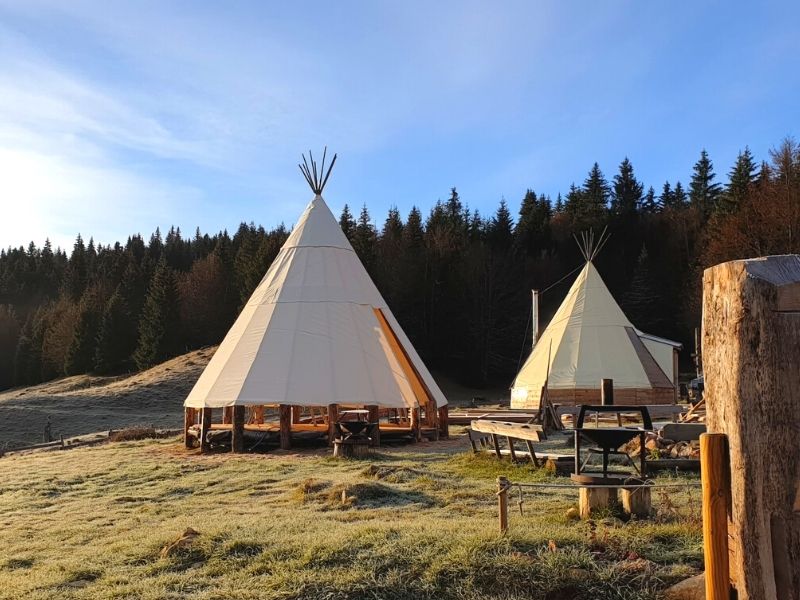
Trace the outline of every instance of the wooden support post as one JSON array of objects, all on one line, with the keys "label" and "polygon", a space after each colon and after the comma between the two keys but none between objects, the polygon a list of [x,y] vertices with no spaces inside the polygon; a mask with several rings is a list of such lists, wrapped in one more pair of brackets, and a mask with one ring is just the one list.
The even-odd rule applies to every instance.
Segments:
[{"label": "wooden support post", "polygon": [[232,424],[233,407],[228,406],[223,408],[223,421],[222,419],[223,424]]},{"label": "wooden support post", "polygon": [[502,455],[499,443],[499,439],[497,434],[492,433],[491,435],[494,448],[497,458],[500,459],[502,458]]},{"label": "wooden support post", "polygon": [[719,433],[707,434],[700,435],[702,497],[706,600],[730,600],[729,554],[728,541],[728,506],[727,499],[729,494],[727,436]]},{"label": "wooden support post", "polygon": [[242,453],[244,450],[244,435],[245,413],[245,406],[237,405],[232,408],[232,424],[231,447],[231,451],[235,453]]},{"label": "wooden support post", "polygon": [[189,433],[190,428],[195,424],[196,420],[196,409],[191,407],[185,407],[184,430],[184,444],[186,448],[193,448],[193,440],[190,438]]},{"label": "wooden support post", "polygon": [[[614,405],[614,396],[613,379],[602,378],[601,381],[601,405]],[[617,419],[618,427],[622,427],[622,415],[617,412]]]},{"label": "wooden support post", "polygon": [[516,462],[516,457],[513,438],[509,437],[511,436],[506,436],[506,439],[509,450],[510,457],[512,462]]},{"label": "wooden support post", "polygon": [[291,407],[291,422],[295,424],[301,422],[302,414],[302,407],[293,405]]},{"label": "wooden support post", "polygon": [[[800,478],[800,345],[800,255],[785,255],[727,262],[706,270],[703,279],[702,367],[705,379],[704,397],[707,410],[707,428],[710,433],[725,433],[728,441],[730,490],[727,520],[730,578],[741,600],[761,598],[800,599],[800,512],[794,512],[793,503]],[[723,576],[708,575],[706,582],[716,582],[721,591]]]},{"label": "wooden support post", "polygon": [[259,424],[264,424],[264,412],[265,406],[254,406],[254,423]]},{"label": "wooden support post", "polygon": [[213,408],[202,408],[201,413],[200,449],[201,453],[206,452],[211,448],[207,439],[213,416]]},{"label": "wooden support post", "polygon": [[439,433],[440,437],[445,439],[449,437],[449,412],[448,405],[444,405],[438,408],[438,421]]},{"label": "wooden support post", "polygon": [[621,488],[619,491],[619,498],[624,512],[629,515],[635,515],[638,517],[647,518],[650,514],[652,505],[651,500],[651,489],[648,487],[637,487],[633,488]]},{"label": "wooden support post", "polygon": [[336,437],[336,428],[335,426],[338,420],[338,416],[339,408],[338,404],[329,404],[327,412],[328,440],[329,445],[332,445]]},{"label": "wooden support post", "polygon": [[528,450],[530,459],[534,467],[538,468],[539,464],[532,441],[526,439],[526,443]]},{"label": "wooden support post", "polygon": [[412,408],[411,411],[411,430],[412,436],[415,442],[420,441],[421,439],[421,427],[420,423],[421,417],[421,410],[419,406]]},{"label": "wooden support post", "polygon": [[368,415],[368,422],[377,424],[372,433],[370,446],[380,446],[380,437],[379,414],[379,407],[376,405],[368,405],[366,407],[369,412]]},{"label": "wooden support post", "polygon": [[280,442],[280,448],[286,450],[291,449],[291,424],[292,414],[290,405],[282,404],[279,407]]},{"label": "wooden support post", "polygon": [[499,526],[501,534],[505,534],[508,529],[508,494],[509,482],[507,478],[500,475],[497,479],[497,491],[499,515]]}]

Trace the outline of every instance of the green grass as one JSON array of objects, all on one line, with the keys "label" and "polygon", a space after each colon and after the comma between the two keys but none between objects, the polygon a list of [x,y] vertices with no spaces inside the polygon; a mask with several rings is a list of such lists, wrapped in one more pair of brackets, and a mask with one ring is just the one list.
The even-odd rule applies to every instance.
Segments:
[{"label": "green grass", "polygon": [[[359,598],[416,599],[540,598],[545,599],[653,599],[665,585],[699,572],[702,559],[700,526],[695,518],[675,518],[674,509],[688,515],[689,496],[680,490],[670,495],[674,513],[665,510],[660,520],[624,522],[611,516],[591,523],[569,521],[565,511],[577,501],[573,490],[525,492],[520,515],[516,491],[511,499],[510,532],[504,537],[497,533],[495,478],[503,474],[513,481],[546,482],[554,478],[545,472],[469,453],[438,452],[435,444],[384,450],[368,460],[336,461],[318,452],[237,456],[196,454],[183,451],[175,440],[143,440],[0,459],[0,598],[141,599]],[[201,532],[192,545],[162,559],[159,552],[189,527]]]}]

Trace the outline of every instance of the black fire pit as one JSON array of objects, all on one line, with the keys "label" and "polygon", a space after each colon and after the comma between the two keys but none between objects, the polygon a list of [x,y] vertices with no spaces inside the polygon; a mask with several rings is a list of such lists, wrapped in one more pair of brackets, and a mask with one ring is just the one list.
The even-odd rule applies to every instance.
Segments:
[{"label": "black fire pit", "polygon": [[[611,405],[604,406],[582,405],[576,424],[574,436],[575,446],[575,472],[571,479],[586,484],[619,483],[627,479],[628,475],[623,473],[624,477],[614,477],[615,473],[609,474],[608,467],[609,456],[613,454],[625,456],[640,476],[644,476],[646,472],[645,445],[645,434],[652,429],[652,422],[647,408],[643,406],[633,406]],[[586,412],[617,414],[635,412],[641,413],[643,423],[643,427],[613,427],[605,428],[599,427],[590,428],[584,427]],[[639,436],[641,447],[640,456],[640,464],[638,468],[627,453],[618,450],[622,445]],[[603,459],[602,472],[592,472],[584,470],[592,454],[601,454]],[[588,448],[588,455],[585,461],[581,463],[581,443],[583,439],[594,445]]]},{"label": "black fire pit", "polygon": [[337,435],[334,441],[334,456],[349,457],[366,456],[369,452],[369,448],[372,442],[371,433],[379,424],[369,422],[369,411],[360,409],[343,411],[339,415],[339,420],[334,424]]}]

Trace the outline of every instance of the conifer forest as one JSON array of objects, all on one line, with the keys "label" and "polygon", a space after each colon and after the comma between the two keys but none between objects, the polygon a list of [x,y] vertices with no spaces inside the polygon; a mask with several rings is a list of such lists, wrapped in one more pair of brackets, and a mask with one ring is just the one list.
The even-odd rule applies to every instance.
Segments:
[{"label": "conifer forest", "polygon": [[[599,272],[635,327],[647,332],[684,342],[684,368],[690,364],[694,328],[700,324],[700,284],[704,267],[732,259],[800,252],[800,146],[788,137],[762,158],[743,148],[734,164],[721,169],[704,150],[684,181],[641,182],[627,157],[611,174],[596,163],[563,194],[553,198],[529,189],[522,199],[501,200],[493,214],[478,214],[454,188],[433,205],[439,189],[416,201],[429,209],[412,208],[407,215],[391,208],[387,215],[370,214],[368,203],[345,205],[339,220],[343,230],[422,358],[437,371],[473,388],[509,383],[531,346],[531,289],[541,290],[542,327],[560,303],[583,260],[572,235],[591,229],[598,235],[606,227],[611,237],[595,261]],[[144,369],[188,350],[219,343],[284,243],[290,230],[242,223],[236,232],[183,234],[178,228],[144,237],[138,233],[112,245],[96,245],[86,231],[77,236],[72,249],[54,249],[49,242],[0,250],[0,388],[27,385],[67,375],[86,373],[111,374]]]}]

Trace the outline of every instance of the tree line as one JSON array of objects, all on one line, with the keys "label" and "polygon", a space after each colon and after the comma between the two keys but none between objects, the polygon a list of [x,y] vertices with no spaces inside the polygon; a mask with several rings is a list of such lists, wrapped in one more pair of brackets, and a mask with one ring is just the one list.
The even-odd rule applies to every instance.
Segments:
[{"label": "tree line", "polygon": [[[718,179],[711,159],[703,149],[685,186],[679,181],[664,183],[658,191],[638,180],[631,161],[625,158],[609,181],[595,162],[582,182],[554,198],[528,190],[514,213],[503,199],[492,216],[470,209],[454,188],[425,215],[415,206],[404,218],[395,207],[377,227],[365,204],[356,217],[346,204],[340,216],[341,227],[417,350],[431,366],[466,384],[476,386],[510,381],[530,347],[530,289],[546,290],[541,297],[544,320],[555,311],[574,277],[565,277],[583,262],[572,235],[581,231],[608,228],[611,237],[595,261],[602,276],[634,325],[645,331],[689,343],[700,318],[700,282],[703,268],[730,259],[800,251],[800,146],[788,137],[759,162],[747,148],[740,152],[724,183]],[[46,243],[0,251],[0,389],[81,373],[111,374],[143,369],[195,348],[219,343],[290,233],[282,225],[270,230],[244,222],[232,236],[226,231],[185,237],[174,227],[164,237],[158,229],[147,241],[137,233],[122,243],[102,246],[78,236],[69,254]]]}]

